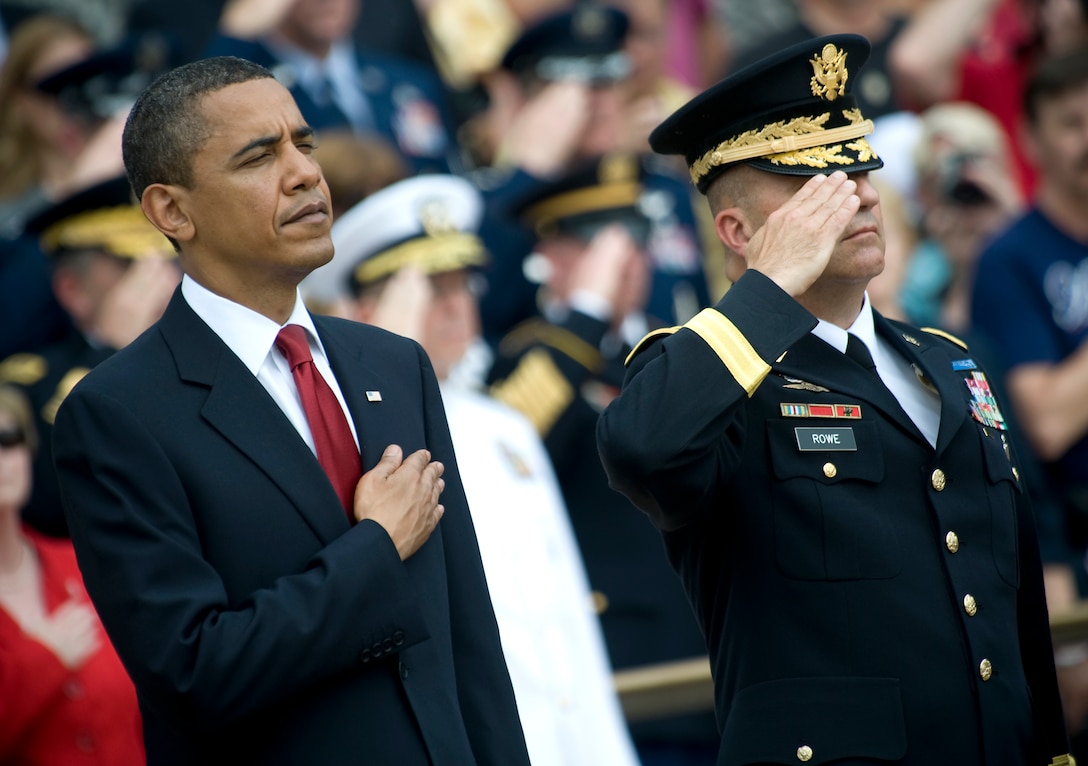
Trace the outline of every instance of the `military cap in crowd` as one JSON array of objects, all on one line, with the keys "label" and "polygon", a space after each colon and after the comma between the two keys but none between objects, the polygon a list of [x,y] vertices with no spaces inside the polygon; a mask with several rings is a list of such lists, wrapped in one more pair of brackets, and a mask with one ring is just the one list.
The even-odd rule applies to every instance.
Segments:
[{"label": "military cap in crowd", "polygon": [[516,75],[533,77],[546,81],[578,81],[593,85],[614,82],[628,76],[631,64],[622,50],[629,23],[627,16],[618,9],[587,3],[548,17],[525,29],[502,58],[502,67]]},{"label": "military cap in crowd", "polygon": [[483,200],[474,186],[466,179],[446,174],[424,174],[400,181],[371,195],[353,207],[333,224],[331,233],[334,249],[333,260],[310,274],[301,285],[304,297],[320,301],[331,301],[355,293],[359,288],[377,283],[407,266],[414,266],[429,275],[484,265],[488,257],[485,246],[476,233],[483,215]]},{"label": "military cap in crowd", "polygon": [[682,106],[650,134],[650,145],[657,153],[684,155],[694,185],[704,194],[713,180],[729,167],[743,162],[765,171],[783,174],[813,175],[835,171],[857,172],[881,168],[883,163],[863,136],[873,132],[873,123],[861,114],[852,91],[870,51],[870,43],[860,35],[842,34],[815,38],[790,47],[734,73]]},{"label": "military cap in crowd", "polygon": [[122,258],[137,259],[152,253],[171,254],[174,250],[168,239],[149,222],[134,198],[128,181],[123,175],[99,183],[75,193],[50,207],[29,221],[26,228],[27,233],[38,237],[41,249],[56,260],[70,253],[93,251],[106,253]]},{"label": "military cap in crowd", "polygon": [[568,233],[588,242],[601,228],[619,222],[625,225],[636,242],[644,246],[649,232],[649,220],[640,209],[643,197],[642,167],[636,154],[614,152],[592,159],[563,176],[540,185],[513,205],[514,212],[520,219],[535,230],[539,239]]},{"label": "military cap in crowd", "polygon": [[155,77],[173,66],[173,49],[164,36],[150,34],[128,37],[116,46],[94,52],[88,57],[46,77],[35,84],[35,89],[56,98],[67,112],[91,121],[102,121],[125,112]]}]

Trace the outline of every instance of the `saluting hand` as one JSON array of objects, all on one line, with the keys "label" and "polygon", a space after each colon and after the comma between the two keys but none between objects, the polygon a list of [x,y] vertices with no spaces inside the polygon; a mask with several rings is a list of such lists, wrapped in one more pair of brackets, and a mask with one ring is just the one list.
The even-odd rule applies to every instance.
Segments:
[{"label": "saluting hand", "polygon": [[413,555],[429,538],[444,513],[444,507],[438,501],[445,484],[441,477],[444,470],[443,463],[432,461],[429,450],[419,450],[404,458],[401,447],[390,444],[377,465],[362,476],[357,486],[354,499],[354,514],[358,521],[369,518],[382,526],[394,543],[402,561]]},{"label": "saluting hand", "polygon": [[861,202],[856,193],[858,185],[840,170],[828,175],[814,175],[784,204],[769,215],[766,221],[749,240],[746,255],[748,267],[760,271],[793,297],[801,295],[816,281],[826,268],[837,243],[860,208]]}]

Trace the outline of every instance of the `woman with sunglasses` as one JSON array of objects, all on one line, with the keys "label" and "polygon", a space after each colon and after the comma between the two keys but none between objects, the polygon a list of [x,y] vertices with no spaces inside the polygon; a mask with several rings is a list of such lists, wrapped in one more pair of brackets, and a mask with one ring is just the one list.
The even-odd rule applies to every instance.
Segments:
[{"label": "woman with sunglasses", "polygon": [[20,510],[30,495],[32,457],[37,446],[30,409],[22,393],[8,386],[0,386],[0,762],[32,765],[87,764],[136,765],[145,763],[137,699],[132,685],[103,630],[84,589],[70,541],[39,536],[20,521]]}]

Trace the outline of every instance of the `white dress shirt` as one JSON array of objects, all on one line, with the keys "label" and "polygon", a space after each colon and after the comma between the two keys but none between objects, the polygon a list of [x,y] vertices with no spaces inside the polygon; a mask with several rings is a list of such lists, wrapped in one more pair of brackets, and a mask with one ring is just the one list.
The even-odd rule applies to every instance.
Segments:
[{"label": "white dress shirt", "polygon": [[485,395],[447,382],[441,390],[462,480],[477,535],[483,565],[532,765],[537,766],[637,766],[638,759],[623,718],[599,621],[592,608],[588,578],[552,466],[535,429],[521,413]]},{"label": "white dress shirt", "polygon": [[862,309],[858,317],[847,331],[821,319],[812,333],[844,354],[848,340],[848,333],[857,336],[867,347],[874,361],[878,375],[929,443],[935,447],[939,428],[941,400],[938,394],[923,384],[913,364],[894,351],[887,342],[876,334],[871,305],[866,292]]},{"label": "white dress shirt", "polygon": [[265,388],[315,454],[316,450],[311,430],[290,368],[285,358],[274,345],[279,332],[287,324],[298,324],[304,328],[315,366],[333,391],[342,408],[357,445],[358,439],[353,422],[341,391],[333,373],[311,317],[298,292],[292,314],[283,326],[261,314],[212,292],[185,274],[182,280],[182,295],[193,310],[234,353]]}]

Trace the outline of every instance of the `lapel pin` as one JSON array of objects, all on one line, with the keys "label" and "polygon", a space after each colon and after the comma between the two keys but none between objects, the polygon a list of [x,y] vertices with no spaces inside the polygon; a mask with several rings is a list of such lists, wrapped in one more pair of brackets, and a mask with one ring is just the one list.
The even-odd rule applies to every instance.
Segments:
[{"label": "lapel pin", "polygon": [[366,391],[365,395],[368,402],[382,402],[382,395],[380,391]]}]

